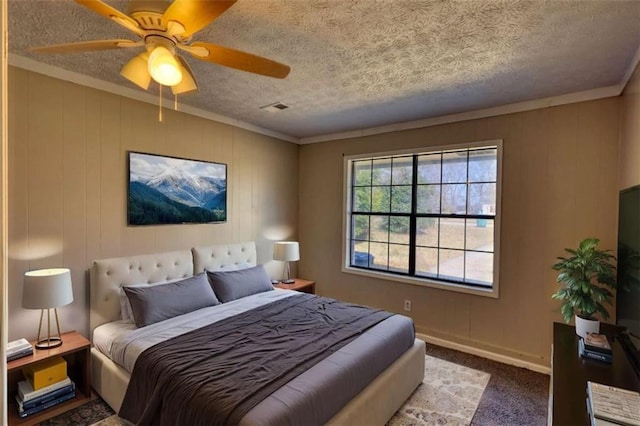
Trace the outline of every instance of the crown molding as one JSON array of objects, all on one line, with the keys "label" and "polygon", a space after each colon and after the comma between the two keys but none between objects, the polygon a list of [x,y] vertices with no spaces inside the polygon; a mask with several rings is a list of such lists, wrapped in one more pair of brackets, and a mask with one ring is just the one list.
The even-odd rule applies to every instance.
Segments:
[{"label": "crown molding", "polygon": [[[107,92],[154,105],[159,105],[158,97],[142,91],[122,86],[114,83],[108,82],[54,66],[42,63],[26,57],[10,53],[9,56],[9,65],[69,82]],[[299,143],[299,139],[295,137],[274,131],[239,120],[193,107],[186,104],[181,104],[179,111],[206,119],[230,125],[257,133],[276,138],[288,142]]]},{"label": "crown molding", "polygon": [[482,109],[400,123],[325,135],[301,138],[299,144],[307,144],[361,137],[399,131],[415,129],[471,120],[491,117],[562,105],[618,96],[625,87],[621,84],[557,96]]},{"label": "crown molding", "polygon": [[[387,125],[309,137],[299,138],[254,125],[250,123],[182,104],[180,111],[192,115],[230,125],[289,142],[300,144],[307,144],[354,138],[427,127],[509,114],[611,97],[619,96],[625,88],[640,60],[640,47],[633,58],[622,80],[619,84],[557,96],[458,113]],[[18,55],[9,53],[9,65],[10,65],[66,81],[108,92],[158,106],[158,98],[151,94],[46,64]]]}]

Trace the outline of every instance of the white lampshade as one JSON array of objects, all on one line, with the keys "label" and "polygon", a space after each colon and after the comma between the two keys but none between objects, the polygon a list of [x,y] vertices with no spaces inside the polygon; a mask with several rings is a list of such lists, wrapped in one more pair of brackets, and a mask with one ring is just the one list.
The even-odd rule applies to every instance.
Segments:
[{"label": "white lampshade", "polygon": [[47,269],[30,271],[25,273],[23,289],[23,294],[22,307],[28,309],[48,309],[60,307],[73,302],[73,294],[70,270],[65,268],[56,268],[52,269]]},{"label": "white lampshade", "polygon": [[297,261],[300,259],[299,246],[298,242],[276,242],[274,245],[274,260],[283,261]]},{"label": "white lampshade", "polygon": [[166,86],[172,86],[177,85],[183,80],[182,72],[176,59],[168,49],[162,46],[156,46],[150,54],[148,61],[148,71],[152,78],[159,83]]}]

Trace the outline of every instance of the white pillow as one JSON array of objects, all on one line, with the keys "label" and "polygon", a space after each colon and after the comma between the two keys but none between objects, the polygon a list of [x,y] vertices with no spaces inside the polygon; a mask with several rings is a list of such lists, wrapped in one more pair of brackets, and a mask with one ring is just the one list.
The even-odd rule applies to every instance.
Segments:
[{"label": "white pillow", "polygon": [[121,320],[129,322],[134,322],[133,312],[128,298],[124,290],[124,287],[148,287],[166,284],[175,282],[186,278],[177,278],[175,279],[152,283],[142,283],[123,286],[120,289],[119,297],[121,313]]}]

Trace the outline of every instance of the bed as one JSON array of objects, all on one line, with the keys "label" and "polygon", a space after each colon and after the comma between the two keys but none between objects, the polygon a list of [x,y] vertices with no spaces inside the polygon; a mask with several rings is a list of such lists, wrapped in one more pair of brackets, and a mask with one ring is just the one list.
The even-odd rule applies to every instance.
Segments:
[{"label": "bed", "polygon": [[[402,336],[394,337],[386,334],[390,330],[406,327],[407,317],[395,315],[383,320],[343,347],[276,390],[242,417],[238,424],[298,424],[302,423],[351,424],[384,424],[397,410],[424,378],[424,343],[412,335],[408,345],[406,331]],[[256,251],[254,242],[202,247],[156,254],[98,260],[94,262],[90,271],[90,326],[92,333],[92,387],[116,412],[120,411],[137,355],[157,343],[158,334],[155,330],[170,330],[163,325],[171,319],[137,330],[121,321],[121,287],[136,284],[144,286],[193,276],[205,271],[226,271],[256,265]],[[300,295],[284,290],[276,290],[226,303],[182,316],[177,321],[179,330],[187,324],[192,327],[200,321],[197,317],[212,317],[206,310],[219,312],[223,318],[278,300],[292,301]],[[366,364],[375,364],[384,348],[398,346],[395,339],[403,339],[403,348],[374,377],[366,378],[360,388],[351,395],[341,395],[342,402],[331,401],[331,394],[340,393],[329,387],[348,388],[354,377],[348,375],[363,368],[354,363],[362,356]],[[147,335],[146,339],[130,339],[128,333]],[[117,338],[126,341],[126,345],[115,343]],[[333,378],[326,383],[329,376]]]}]

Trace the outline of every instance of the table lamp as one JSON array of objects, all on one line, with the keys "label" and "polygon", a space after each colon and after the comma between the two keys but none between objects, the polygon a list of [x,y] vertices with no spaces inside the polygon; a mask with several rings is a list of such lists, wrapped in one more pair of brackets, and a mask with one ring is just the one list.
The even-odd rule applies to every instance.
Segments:
[{"label": "table lamp", "polygon": [[275,242],[274,245],[274,260],[282,261],[286,262],[283,274],[284,278],[281,282],[286,284],[290,284],[296,281],[290,278],[290,271],[289,262],[294,261],[298,261],[300,258],[299,250],[299,246],[298,242]]},{"label": "table lamp", "polygon": [[[62,342],[58,317],[56,308],[69,304],[73,301],[73,294],[70,270],[65,268],[55,268],[30,271],[25,273],[23,291],[22,307],[28,309],[41,309],[40,321],[39,325],[37,341],[35,347],[38,349],[50,349],[62,345]],[[41,339],[41,334],[43,318],[45,310],[47,311],[47,335],[46,339]],[[54,310],[57,331],[57,335],[51,335],[51,326],[50,309]]]}]

